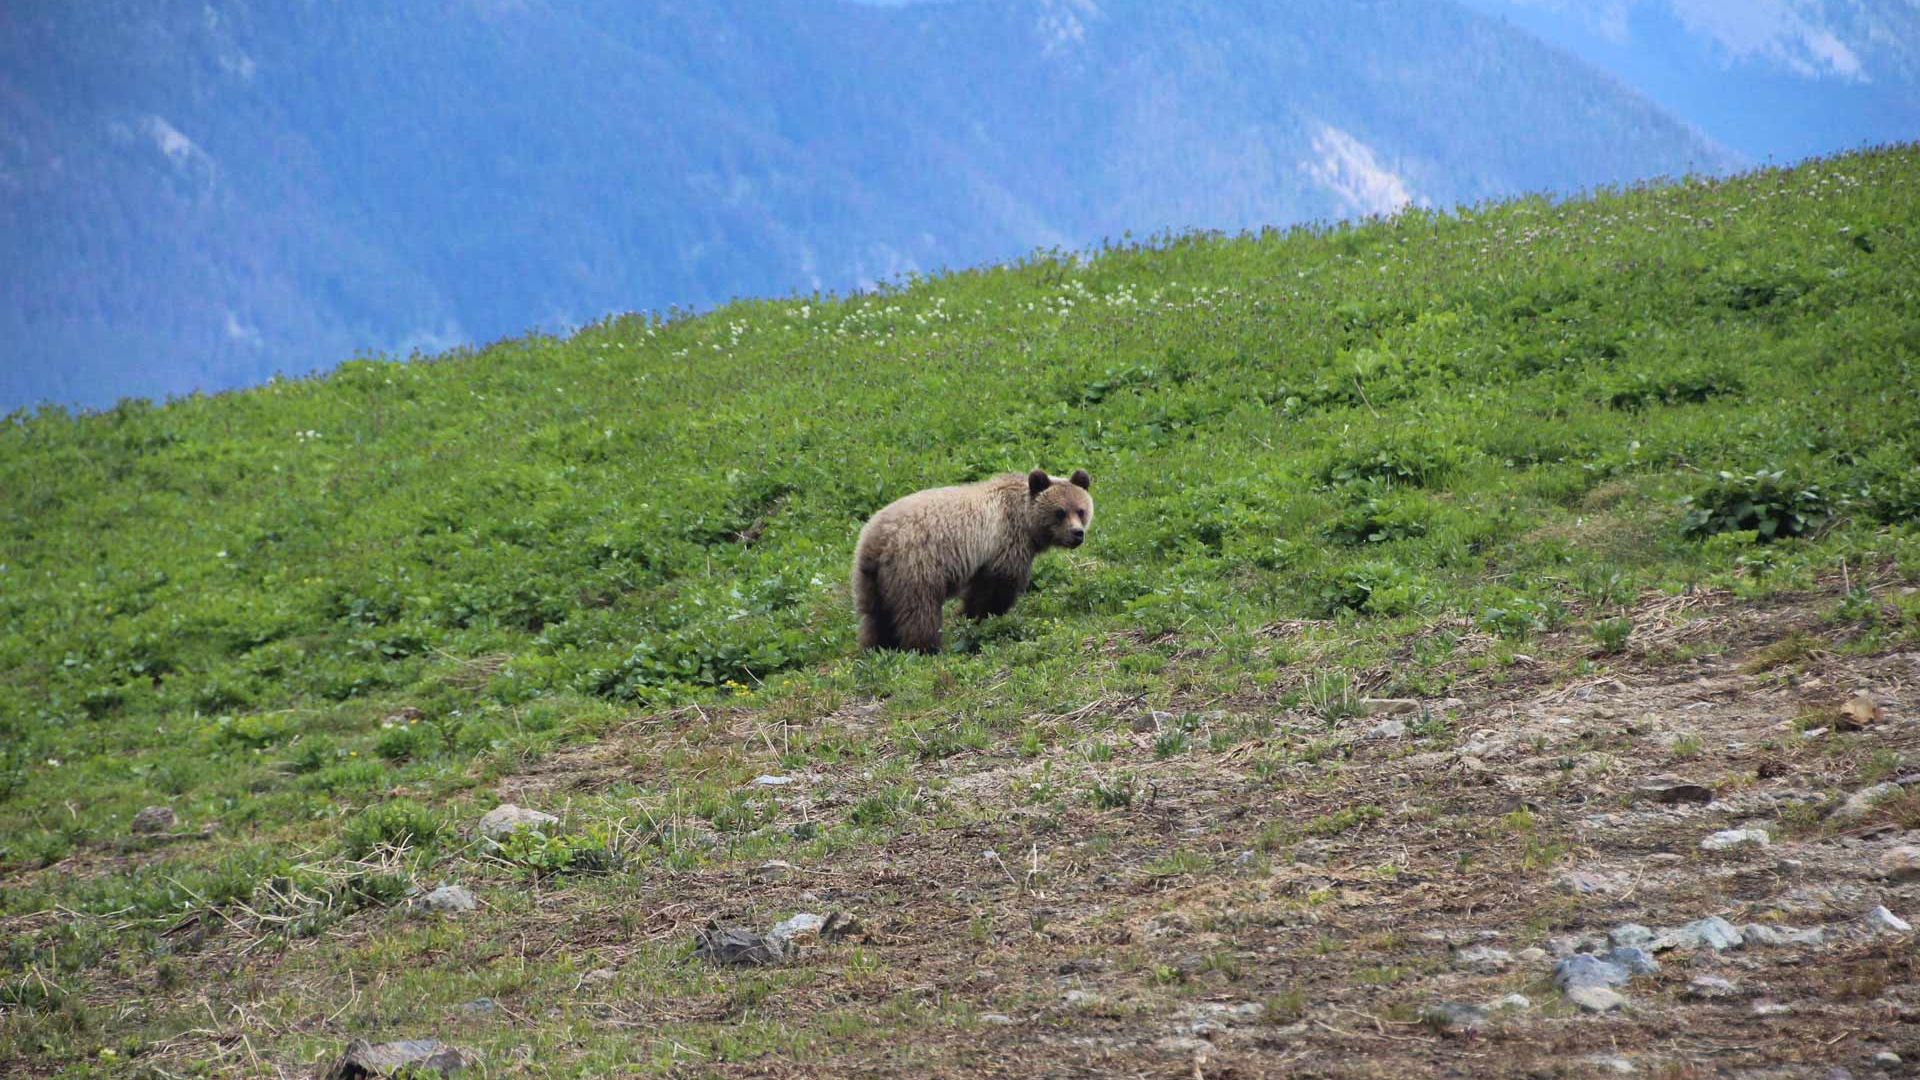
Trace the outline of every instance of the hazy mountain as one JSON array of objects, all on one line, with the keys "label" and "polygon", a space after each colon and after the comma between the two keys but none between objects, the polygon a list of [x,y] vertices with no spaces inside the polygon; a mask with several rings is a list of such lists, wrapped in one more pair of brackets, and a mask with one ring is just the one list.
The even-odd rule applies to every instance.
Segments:
[{"label": "hazy mountain", "polygon": [[1433,205],[1726,167],[1735,159],[1653,104],[1503,22],[1434,0],[1221,0],[977,0],[899,7],[819,0],[444,0],[388,4],[40,0],[0,10],[0,245],[9,284],[0,308],[0,408],[44,398],[98,405],[120,396],[227,387],[334,363],[359,350],[429,349],[636,309],[860,285],[892,276],[1172,228],[1240,228],[1389,210],[1409,200]]},{"label": "hazy mountain", "polygon": [[1611,73],[1755,161],[1788,161],[1847,148],[1920,138],[1920,0],[1464,0],[1471,7],[1505,18]]}]

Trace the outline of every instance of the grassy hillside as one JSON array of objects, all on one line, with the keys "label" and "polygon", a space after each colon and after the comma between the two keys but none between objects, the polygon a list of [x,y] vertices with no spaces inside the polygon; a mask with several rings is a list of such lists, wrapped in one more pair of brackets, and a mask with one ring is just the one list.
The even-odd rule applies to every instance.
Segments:
[{"label": "grassy hillside", "polygon": [[[619,891],[776,857],[806,866],[964,827],[978,804],[925,778],[949,759],[1062,761],[1035,804],[1125,814],[1142,772],[1102,748],[1136,705],[1184,717],[1226,704],[1234,725],[1160,724],[1148,762],[1257,746],[1249,771],[1306,752],[1273,734],[1274,716],[1308,714],[1332,730],[1363,695],[1432,698],[1501,683],[1546,640],[1577,643],[1576,677],[1635,653],[1643,598],[1700,589],[1756,598],[1808,590],[1841,571],[1840,613],[1860,654],[1920,640],[1920,604],[1910,590],[1873,599],[1853,581],[1920,580],[1920,151],[1906,147],[1703,182],[1240,238],[1200,236],[912,282],[874,295],[738,303],[699,318],[614,317],[567,340],[535,337],[424,362],[354,361],[327,378],[85,415],[13,415],[0,429],[0,908],[7,921],[0,1061],[115,1071],[189,1052],[165,1041],[202,1026],[193,984],[285,956],[288,970],[345,971],[459,944],[455,925],[423,931],[398,916],[409,882],[496,880],[501,911],[527,912],[550,888]],[[1043,557],[1033,591],[1011,616],[953,631],[943,657],[856,656],[845,576],[859,522],[908,490],[1036,466],[1093,473],[1097,514],[1084,549]],[[570,801],[565,835],[487,855],[462,830],[524,776],[636,732],[663,739]],[[654,1018],[708,1057],[800,1054],[836,1034],[744,1008],[725,1017]],[[753,775],[854,767],[860,795],[797,829]],[[610,1029],[542,1045],[557,1073],[619,1061],[672,1062],[655,1037]],[[246,1050],[293,1069],[339,1043],[337,1027],[267,1023]],[[395,983],[367,1026],[402,1026],[422,988]],[[131,815],[151,803],[173,807],[181,825],[158,838],[129,835]],[[660,978],[702,993],[683,951]],[[343,981],[312,992],[330,1014],[349,1000]],[[822,722],[864,708],[864,727]],[[132,986],[152,1003],[115,1011]]]}]

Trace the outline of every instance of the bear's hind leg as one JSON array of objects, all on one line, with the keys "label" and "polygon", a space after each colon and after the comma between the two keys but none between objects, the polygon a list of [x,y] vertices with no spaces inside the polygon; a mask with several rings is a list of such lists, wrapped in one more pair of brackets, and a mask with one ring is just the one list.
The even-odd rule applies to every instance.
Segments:
[{"label": "bear's hind leg", "polygon": [[939,590],[913,589],[899,591],[888,596],[895,634],[895,642],[891,647],[927,653],[938,653],[941,647],[942,607],[944,596]]}]

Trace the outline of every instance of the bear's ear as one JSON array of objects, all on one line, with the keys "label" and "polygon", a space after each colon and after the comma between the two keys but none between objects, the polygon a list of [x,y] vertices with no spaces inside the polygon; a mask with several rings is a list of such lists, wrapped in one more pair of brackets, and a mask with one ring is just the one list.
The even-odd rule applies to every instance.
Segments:
[{"label": "bear's ear", "polygon": [[1090,475],[1083,469],[1074,471],[1070,479],[1072,484],[1083,489],[1090,489],[1091,480]]},{"label": "bear's ear", "polygon": [[1053,482],[1050,476],[1044,469],[1034,469],[1028,476],[1030,496],[1036,496],[1048,489]]}]

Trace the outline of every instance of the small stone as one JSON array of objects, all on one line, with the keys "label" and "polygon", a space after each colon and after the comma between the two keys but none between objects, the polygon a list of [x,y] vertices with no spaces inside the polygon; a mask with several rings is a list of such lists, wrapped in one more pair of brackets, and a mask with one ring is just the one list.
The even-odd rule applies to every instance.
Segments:
[{"label": "small stone", "polygon": [[1855,692],[1840,708],[1840,717],[1834,726],[1843,731],[1856,731],[1876,723],[1885,718],[1885,708],[1873,695],[1863,689]]},{"label": "small stone", "polygon": [[1650,943],[1654,937],[1653,932],[1645,926],[1637,923],[1627,923],[1619,926],[1608,932],[1608,943],[1616,947],[1642,947]]},{"label": "small stone", "polygon": [[1700,849],[1707,851],[1725,851],[1749,846],[1756,847],[1766,847],[1771,840],[1763,829],[1747,828],[1726,830],[1712,834],[1700,841]]},{"label": "small stone", "polygon": [[1583,1059],[1586,1063],[1603,1072],[1626,1075],[1634,1073],[1637,1069],[1628,1059],[1615,1055],[1595,1055]]},{"label": "small stone", "polygon": [[1579,985],[1565,991],[1566,1000],[1584,1011],[1596,1013],[1604,1013],[1622,1008],[1627,1000],[1619,993],[1603,985]]},{"label": "small stone", "polygon": [[1679,804],[1688,803],[1705,805],[1713,801],[1715,793],[1711,787],[1690,781],[1673,777],[1655,777],[1636,785],[1635,793],[1637,798],[1664,804]]},{"label": "small stone", "polygon": [[1513,963],[1513,956],[1507,951],[1480,945],[1475,945],[1455,951],[1453,958],[1455,966],[1474,970],[1489,971],[1503,971]]},{"label": "small stone", "polygon": [[137,834],[151,834],[165,831],[173,828],[176,822],[175,812],[169,807],[162,805],[152,805],[144,808],[134,815],[130,825],[131,831]]},{"label": "small stone", "polygon": [[1367,737],[1377,739],[1396,739],[1404,737],[1407,733],[1407,727],[1404,722],[1397,720],[1386,720],[1375,726],[1367,732]]},{"label": "small stone", "polygon": [[1674,865],[1685,861],[1685,857],[1677,853],[1665,852],[1657,852],[1647,856],[1645,861],[1657,865]]},{"label": "small stone", "polygon": [[1561,874],[1555,881],[1556,888],[1561,892],[1574,895],[1610,894],[1620,889],[1624,883],[1619,875],[1574,870]]},{"label": "small stone", "polygon": [[1766,1001],[1755,1002],[1752,1008],[1753,1015],[1763,1017],[1790,1015],[1794,1011],[1791,1005]]},{"label": "small stone", "polygon": [[788,786],[794,783],[794,777],[782,775],[759,775],[751,782],[752,786],[763,787],[781,787]]},{"label": "small stone", "polygon": [[1891,782],[1882,782],[1856,792],[1834,811],[1834,817],[1843,820],[1853,820],[1870,815],[1880,803],[1897,796],[1903,791],[1899,784]]},{"label": "small stone", "polygon": [[1905,920],[1892,912],[1886,906],[1876,906],[1867,913],[1865,920],[1870,930],[1876,933],[1908,934],[1912,932],[1912,926]]},{"label": "small stone", "polygon": [[1548,955],[1547,950],[1537,947],[1530,947],[1515,953],[1515,958],[1524,963],[1533,964],[1545,960]]},{"label": "small stone", "polygon": [[785,956],[784,944],[780,941],[739,927],[723,927],[710,920],[707,926],[696,932],[696,955],[709,962],[722,966],[765,966],[779,963]]},{"label": "small stone", "polygon": [[1817,946],[1824,943],[1825,931],[1818,927],[1800,930],[1789,927],[1778,927],[1749,923],[1739,929],[1746,943],[1768,946]]},{"label": "small stone", "polygon": [[441,885],[423,896],[418,903],[428,911],[445,914],[454,914],[476,910],[477,902],[472,893],[465,888],[457,885]]},{"label": "small stone", "polygon": [[1459,1035],[1483,1029],[1489,1018],[1488,1010],[1478,1006],[1455,1002],[1437,1002],[1427,1006],[1420,1015],[1421,1022],[1436,1032]]},{"label": "small stone", "polygon": [[1627,968],[1595,957],[1585,953],[1576,953],[1559,961],[1553,967],[1553,982],[1563,990],[1585,985],[1613,986],[1622,985],[1630,981],[1631,973]]},{"label": "small stone", "polygon": [[1690,980],[1687,990],[1688,996],[1698,999],[1709,1000],[1737,996],[1738,990],[1733,983],[1723,978],[1709,975],[1699,975]]},{"label": "small stone", "polygon": [[1877,863],[1877,876],[1896,883],[1920,880],[1920,846],[1908,845],[1898,845],[1883,851]]},{"label": "small stone", "polygon": [[490,840],[499,841],[523,829],[541,830],[559,823],[559,819],[552,815],[510,804],[503,804],[486,813],[477,823],[477,830],[481,836]]},{"label": "small stone", "polygon": [[1902,1064],[1903,1060],[1899,1054],[1889,1051],[1882,1051],[1875,1054],[1872,1059],[1875,1065],[1884,1069],[1889,1069],[1897,1067]]},{"label": "small stone", "polygon": [[1366,716],[1392,716],[1417,714],[1420,710],[1420,703],[1414,699],[1364,698],[1358,703],[1361,710]]},{"label": "small stone", "polygon": [[356,1038],[347,1045],[344,1055],[329,1068],[325,1075],[328,1080],[374,1080],[393,1076],[403,1072],[412,1075],[431,1072],[446,1075],[465,1069],[476,1060],[467,1053],[436,1040],[406,1040],[375,1044]]},{"label": "small stone", "polygon": [[978,1017],[981,1023],[992,1026],[1012,1026],[1015,1022],[1013,1018],[1004,1014],[994,1013],[987,1013]]},{"label": "small stone", "polygon": [[1154,1042],[1155,1048],[1168,1055],[1202,1057],[1212,1049],[1212,1044],[1205,1039],[1200,1037],[1175,1035],[1161,1038]]},{"label": "small stone", "polygon": [[1605,957],[1606,962],[1623,968],[1633,975],[1643,975],[1659,973],[1660,965],[1652,956],[1642,948],[1631,946],[1616,946]]},{"label": "small stone", "polygon": [[1099,1005],[1101,1000],[1098,994],[1076,988],[1065,992],[1062,999],[1066,1005],[1078,1008],[1088,1008]]},{"label": "small stone", "polygon": [[1524,995],[1517,993],[1509,993],[1491,1003],[1489,1008],[1494,1011],[1525,1011],[1531,1009],[1532,1003],[1530,999]]},{"label": "small stone", "polygon": [[1648,946],[1649,951],[1658,952],[1670,949],[1691,949],[1707,947],[1716,952],[1738,947],[1744,943],[1744,938],[1738,929],[1721,917],[1712,916],[1676,929],[1660,932]]},{"label": "small stone", "polygon": [[783,946],[798,937],[818,933],[827,923],[827,917],[816,914],[803,912],[796,914],[772,927],[767,936]]}]

